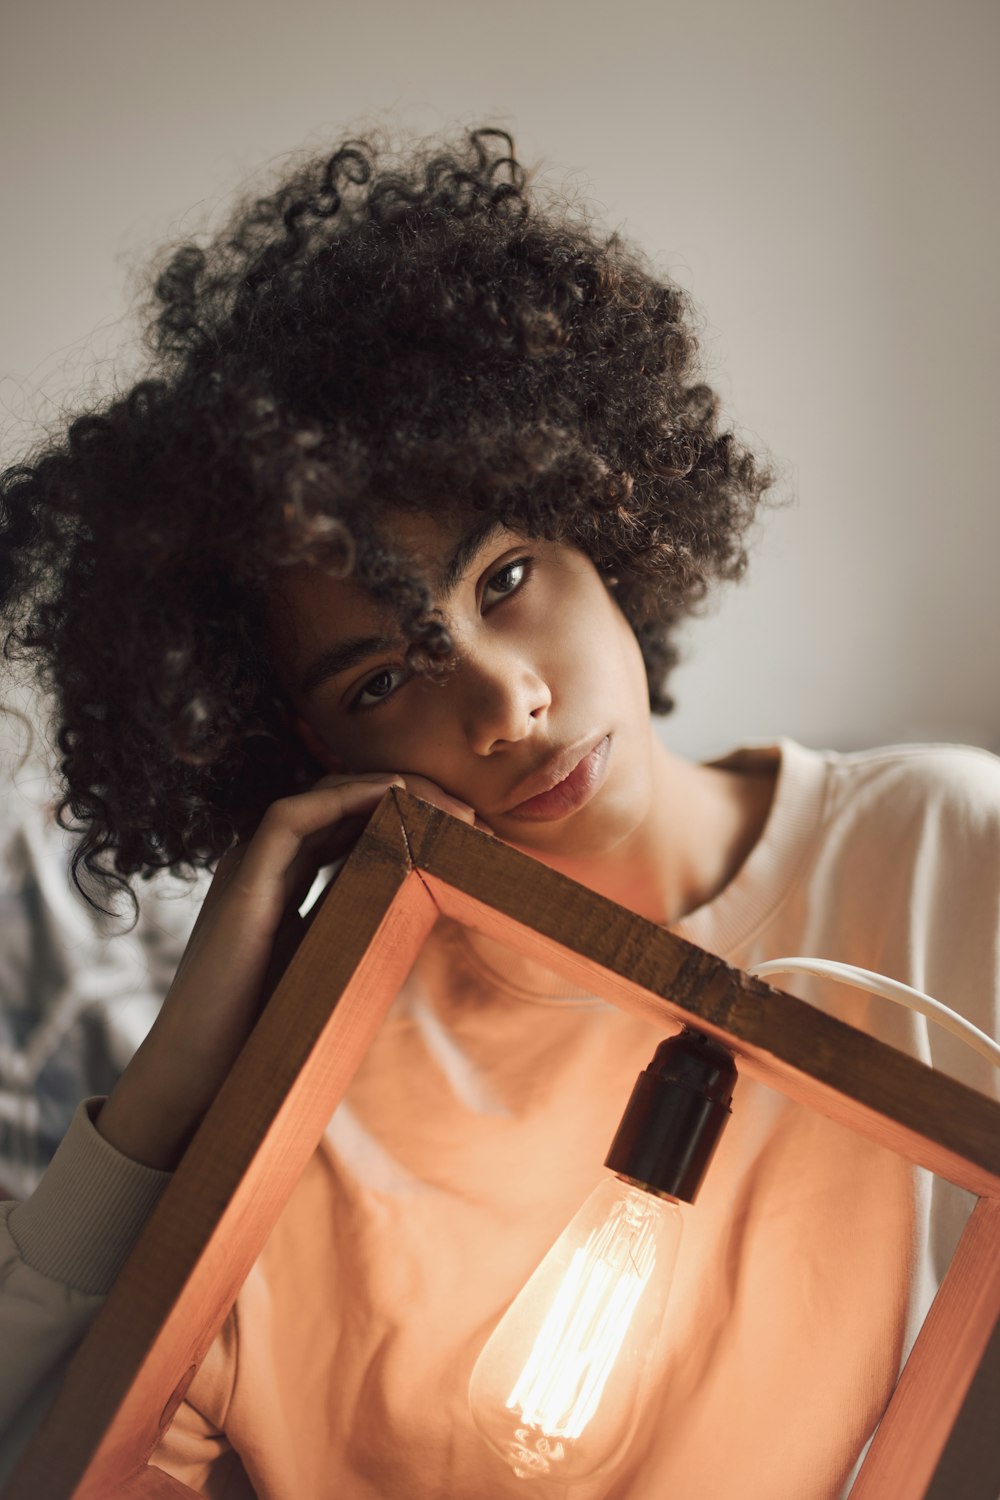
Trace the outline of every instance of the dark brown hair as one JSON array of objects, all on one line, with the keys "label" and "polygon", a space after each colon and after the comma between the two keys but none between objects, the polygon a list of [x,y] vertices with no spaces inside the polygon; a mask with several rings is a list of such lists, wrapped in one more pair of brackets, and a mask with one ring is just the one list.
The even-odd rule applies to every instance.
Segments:
[{"label": "dark brown hair", "polygon": [[64,438],[2,476],[0,575],[8,658],[30,658],[39,682],[53,694],[66,791],[59,815],[82,832],[74,860],[105,894],[136,873],[204,868],[253,827],[271,800],[309,785],[321,771],[292,732],[263,645],[264,606],[276,566],[304,558],[358,581],[396,609],[419,666],[432,671],[452,647],[426,585],[396,554],[378,519],[390,508],[492,514],[529,533],[570,541],[618,580],[616,596],[643,649],[653,711],[670,711],[665,681],[677,658],[675,628],[717,581],[742,574],[747,530],[775,473],[718,424],[718,397],[697,377],[694,319],[684,292],[652,269],[638,249],[597,230],[581,209],[531,184],[506,131],[480,128],[446,143],[421,142],[394,153],[376,131],[295,168],[270,195],[242,203],[221,234],[174,249],[155,274],[149,311],[150,373],[127,393],[75,418]]}]

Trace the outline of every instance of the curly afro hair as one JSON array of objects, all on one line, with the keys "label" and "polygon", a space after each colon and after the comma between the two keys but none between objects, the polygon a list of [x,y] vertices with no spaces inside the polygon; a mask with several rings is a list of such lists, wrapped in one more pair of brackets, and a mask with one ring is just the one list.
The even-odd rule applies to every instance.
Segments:
[{"label": "curly afro hair", "polygon": [[717,580],[738,578],[746,565],[745,536],[774,473],[718,424],[718,397],[697,377],[694,320],[685,293],[656,274],[637,249],[594,228],[583,211],[530,182],[507,132],[487,127],[393,151],[377,130],[294,168],[270,195],[246,201],[211,241],[173,249],[154,275],[148,322],[151,369],[136,386],[72,420],[65,437],[2,475],[0,574],[7,659],[27,659],[52,699],[64,784],[59,820],[80,832],[72,872],[105,895],[163,867],[185,876],[214,863],[236,837],[245,837],[273,799],[307,787],[323,772],[296,737],[268,662],[262,623],[275,569],[302,559],[357,581],[395,611],[420,671],[445,665],[453,646],[426,584],[396,553],[380,519],[389,509],[494,515],[526,533],[575,544],[617,580],[616,597],[643,650],[653,712],[670,711],[664,683],[677,658],[674,631]]}]

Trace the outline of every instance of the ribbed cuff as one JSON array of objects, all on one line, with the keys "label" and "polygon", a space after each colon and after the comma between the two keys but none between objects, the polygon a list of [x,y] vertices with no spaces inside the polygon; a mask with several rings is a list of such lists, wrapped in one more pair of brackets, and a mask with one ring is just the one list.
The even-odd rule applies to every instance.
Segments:
[{"label": "ribbed cuff", "polygon": [[172,1174],[137,1163],[122,1154],[98,1133],[94,1121],[105,1099],[97,1096],[80,1102],[66,1134],[32,1195],[9,1212],[9,1231],[25,1262],[43,1275],[84,1293],[102,1295],[108,1292]]}]

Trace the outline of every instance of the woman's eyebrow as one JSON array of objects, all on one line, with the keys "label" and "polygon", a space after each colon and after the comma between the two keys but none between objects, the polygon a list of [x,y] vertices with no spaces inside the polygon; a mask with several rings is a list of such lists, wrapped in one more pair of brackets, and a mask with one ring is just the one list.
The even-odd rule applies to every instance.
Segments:
[{"label": "woman's eyebrow", "polygon": [[461,537],[438,576],[438,588],[441,596],[446,599],[452,594],[472,559],[501,533],[507,529],[502,521],[496,518],[486,518],[473,526]]},{"label": "woman's eyebrow", "polygon": [[309,696],[321,683],[346,671],[373,655],[398,651],[402,645],[399,639],[385,636],[351,637],[326,650],[313,660],[300,679],[297,690],[301,696]]}]

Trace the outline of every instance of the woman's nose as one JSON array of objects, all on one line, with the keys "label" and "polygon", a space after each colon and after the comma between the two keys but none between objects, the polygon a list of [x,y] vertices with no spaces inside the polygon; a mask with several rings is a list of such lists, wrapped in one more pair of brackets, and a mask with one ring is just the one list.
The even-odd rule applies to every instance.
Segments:
[{"label": "woman's nose", "polygon": [[519,741],[536,730],[551,703],[551,693],[544,679],[527,663],[505,657],[494,661],[464,659],[459,671],[463,679],[464,709],[467,735],[474,750],[481,755],[490,755],[506,743]]}]

